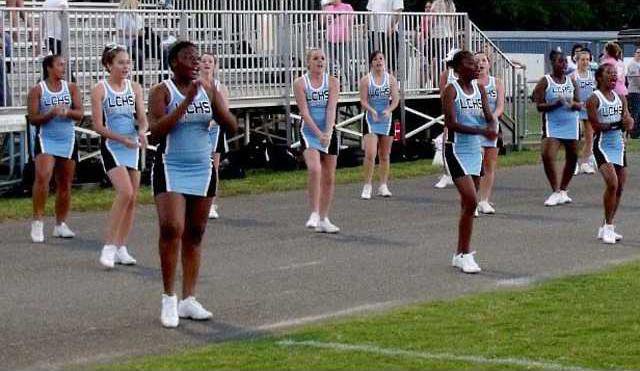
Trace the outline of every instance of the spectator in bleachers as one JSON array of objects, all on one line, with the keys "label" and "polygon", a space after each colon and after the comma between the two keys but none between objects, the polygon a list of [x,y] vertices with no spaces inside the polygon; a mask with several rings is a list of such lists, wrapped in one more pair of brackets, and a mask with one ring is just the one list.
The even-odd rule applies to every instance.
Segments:
[{"label": "spectator in bleachers", "polygon": [[[134,79],[141,84],[143,83],[144,61],[144,41],[143,37],[144,21],[141,15],[133,12],[127,12],[125,13],[118,13],[115,18],[116,27],[118,31],[119,43],[126,47],[134,64],[134,72],[139,73]],[[120,0],[119,9],[132,11],[139,9],[139,4],[138,0]]]},{"label": "spectator in bleachers", "polygon": [[[396,61],[398,57],[398,25],[400,18],[400,14],[404,9],[404,0],[369,0],[367,4],[367,9],[373,13],[369,22],[369,53],[378,50],[382,52],[387,58],[387,66],[391,72],[396,71]],[[374,14],[384,12],[398,12],[394,15],[390,15]]]},{"label": "spectator in bleachers", "polygon": [[613,65],[616,69],[617,75],[617,82],[614,90],[617,94],[625,97],[629,94],[625,84],[625,66],[623,60],[623,53],[622,49],[618,43],[614,42],[608,42],[605,46],[604,54],[601,60],[601,64],[609,64]]},{"label": "spectator in bleachers", "polygon": [[635,122],[634,130],[632,132],[632,137],[637,138],[640,136],[640,132],[639,128],[640,124],[640,46],[636,50],[633,58],[627,66],[627,71],[628,89],[629,93],[628,97],[629,109]]},{"label": "spectator in bleachers", "polygon": [[342,0],[329,0],[324,3],[323,10],[343,14],[335,14],[329,15],[323,18],[326,25],[328,49],[331,73],[340,78],[343,86],[343,91],[351,91],[355,86],[355,73],[350,69],[351,51],[353,47],[351,44],[351,34],[354,22],[354,16],[343,13],[354,11],[351,5],[342,2]]},{"label": "spectator in bleachers", "polygon": [[[422,70],[420,71],[421,77],[421,86],[425,86],[428,82],[433,85],[433,81],[431,81],[429,68],[429,62],[430,46],[431,42],[429,38],[429,23],[434,21],[432,16],[422,16],[420,22],[419,29],[417,35],[417,43],[419,47],[423,52]],[[425,2],[424,9],[424,13],[432,13],[433,0],[429,0]]]},{"label": "spectator in bleachers", "polygon": [[[48,51],[55,55],[62,55],[63,23],[63,16],[61,12],[57,11],[55,12],[47,12],[44,18],[44,34],[48,41]],[[43,8],[50,9],[58,9],[65,10],[69,8],[67,0],[45,0],[43,4]]]},{"label": "spectator in bleachers", "polygon": [[0,32],[3,36],[3,41],[0,45],[0,107],[11,106],[12,102],[11,90],[9,86],[7,74],[10,73],[11,62],[6,59],[10,58],[12,53],[12,38],[10,34],[4,32],[0,24]]},{"label": "spectator in bleachers", "polygon": [[[444,60],[445,55],[452,49],[460,47],[457,42],[456,38],[457,34],[456,21],[456,16],[451,16],[440,15],[433,18],[429,23],[431,42],[429,60],[435,60],[439,61]],[[431,9],[431,13],[456,13],[456,8],[455,3],[451,0],[434,0]],[[440,70],[444,66],[436,66],[434,63],[434,71]]]}]

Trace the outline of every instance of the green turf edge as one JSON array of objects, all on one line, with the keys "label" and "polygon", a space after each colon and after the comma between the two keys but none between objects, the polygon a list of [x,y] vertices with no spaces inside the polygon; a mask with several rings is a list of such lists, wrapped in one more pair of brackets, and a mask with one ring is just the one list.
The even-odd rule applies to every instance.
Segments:
[{"label": "green turf edge", "polygon": [[640,261],[620,265],[598,273],[584,274],[536,283],[526,288],[493,291],[451,300],[442,300],[405,307],[384,312],[351,317],[303,327],[284,334],[269,334],[251,339],[229,341],[168,355],[142,357],[118,364],[100,365],[96,369],[133,370],[179,369],[436,369],[522,369],[522,366],[488,365],[456,361],[419,359],[403,356],[391,356],[359,352],[350,352],[302,347],[286,347],[277,343],[283,340],[328,342],[441,354],[468,355],[490,358],[515,358],[596,369],[640,369],[640,322],[637,318],[637,310],[640,306]]},{"label": "green turf edge", "polygon": [[[253,194],[260,194],[304,189],[306,187],[307,175],[305,170],[301,170],[286,172],[277,172],[266,170],[250,170],[244,179],[222,180],[220,186],[220,194],[224,197]],[[112,189],[73,189],[72,194],[72,212],[101,211],[109,210],[113,201],[114,193]],[[394,163],[391,169],[392,179],[404,179],[436,174],[442,171],[440,167],[433,166],[431,160],[419,160],[415,161]],[[0,222],[11,220],[22,220],[30,218],[32,214],[31,198],[0,198]],[[501,156],[499,160],[499,166],[506,167],[537,163],[540,155],[535,151],[521,151],[512,153],[507,156]],[[357,167],[336,169],[336,184],[342,184],[356,183],[362,181],[362,166]],[[138,203],[145,205],[154,203],[150,187],[142,187],[138,197]],[[49,197],[46,204],[45,215],[53,215],[55,197]]]}]

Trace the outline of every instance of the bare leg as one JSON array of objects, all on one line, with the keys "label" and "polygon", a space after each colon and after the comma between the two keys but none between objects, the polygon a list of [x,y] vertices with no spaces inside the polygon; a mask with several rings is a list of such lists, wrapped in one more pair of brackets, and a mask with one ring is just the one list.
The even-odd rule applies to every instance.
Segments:
[{"label": "bare leg", "polygon": [[461,214],[459,220],[458,239],[457,254],[466,254],[470,252],[470,242],[473,229],[474,213],[477,207],[476,188],[474,180],[471,176],[465,176],[453,180],[459,192],[461,199]]},{"label": "bare leg", "polygon": [[375,164],[375,161],[378,143],[378,137],[374,134],[367,134],[364,138],[365,156],[363,164],[363,169],[365,184],[371,184],[373,176]]},{"label": "bare leg", "polygon": [[553,138],[545,138],[542,142],[542,158],[545,174],[551,187],[553,192],[558,192],[558,179],[557,175],[555,162],[558,150],[560,146],[560,142]]},{"label": "bare leg", "polygon": [[191,296],[195,296],[195,290],[200,268],[201,256],[201,244],[203,235],[206,229],[209,211],[212,202],[212,198],[198,197],[190,197],[187,199],[186,212],[186,216],[184,233],[182,237],[182,258],[183,286],[182,290],[183,298]]},{"label": "bare leg", "polygon": [[68,216],[71,204],[71,188],[73,179],[75,172],[75,168],[76,164],[74,160],[62,159],[56,159],[56,163],[54,173],[56,181],[56,187],[57,191],[55,207],[56,220],[56,224],[59,225],[63,222],[65,222]]},{"label": "bare leg", "polygon": [[390,136],[382,136],[380,139],[378,149],[379,166],[380,176],[380,180],[381,184],[387,184],[389,179],[390,169],[390,155],[394,137]]},{"label": "bare leg", "polygon": [[134,196],[134,192],[131,180],[126,168],[122,167],[117,167],[109,170],[108,175],[116,193],[111,209],[108,216],[107,227],[105,235],[105,244],[120,246],[122,245],[121,236],[121,226],[127,221],[125,221],[128,210]]},{"label": "bare leg", "polygon": [[605,224],[613,224],[613,220],[616,208],[618,187],[618,178],[613,164],[607,163],[600,166],[600,171],[605,182],[605,190],[603,196],[604,214]]},{"label": "bare leg", "polygon": [[306,149],[303,154],[308,171],[308,181],[307,190],[309,195],[309,199],[312,212],[320,212],[321,178],[321,173],[322,169],[320,157],[320,153],[316,150],[312,149]]},{"label": "bare leg", "polygon": [[133,227],[135,215],[136,202],[139,188],[140,180],[140,172],[135,170],[128,170],[128,177],[130,181],[132,191],[131,198],[121,223],[119,227],[118,236],[118,246],[123,246],[127,244],[129,234]]},{"label": "bare leg", "polygon": [[321,155],[321,184],[320,207],[319,211],[321,220],[326,217],[327,217],[333,200],[335,185],[335,173],[337,161],[337,155]]},{"label": "bare leg", "polygon": [[587,163],[592,155],[594,134],[592,126],[588,120],[583,120],[584,134],[584,146],[582,149],[582,155],[580,163]]},{"label": "bare leg", "polygon": [[484,176],[480,179],[479,192],[481,201],[489,201],[491,197],[494,184],[496,167],[497,167],[498,149],[490,147],[485,147],[484,150],[483,162],[483,166]]},{"label": "bare leg", "polygon": [[184,195],[168,192],[159,195],[155,197],[156,207],[159,219],[160,234],[159,239],[159,251],[161,263],[164,293],[172,297],[175,292],[174,288],[177,263],[179,250],[185,225],[186,201]]},{"label": "bare leg", "polygon": [[618,181],[618,185],[616,195],[616,201],[615,206],[613,212],[613,218],[617,212],[621,199],[625,184],[626,184],[627,172],[626,168],[616,166],[615,169],[617,176]]},{"label": "bare leg", "polygon": [[573,141],[564,143],[565,151],[565,155],[566,159],[561,182],[560,187],[561,190],[567,190],[568,186],[574,175],[575,170],[578,157],[577,154],[577,141]]},{"label": "bare leg", "polygon": [[35,160],[35,178],[32,191],[33,217],[34,220],[42,220],[49,191],[49,186],[51,178],[52,177],[55,164],[55,157],[45,154],[39,154]]}]

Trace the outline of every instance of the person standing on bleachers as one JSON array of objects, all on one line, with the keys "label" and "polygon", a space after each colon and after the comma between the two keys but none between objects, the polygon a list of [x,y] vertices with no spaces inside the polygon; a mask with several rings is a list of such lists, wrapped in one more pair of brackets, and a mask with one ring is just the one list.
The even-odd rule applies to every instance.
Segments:
[{"label": "person standing on bleachers", "polygon": [[[369,55],[375,51],[380,51],[387,56],[387,66],[390,72],[396,71],[396,61],[398,57],[398,47],[399,43],[398,34],[398,24],[400,20],[400,14],[404,9],[404,0],[369,0],[367,4],[367,9],[373,13],[369,22]],[[388,13],[395,12],[398,14],[390,15],[375,13]]]},{"label": "person standing on bleachers", "polygon": [[627,66],[628,96],[629,110],[636,124],[630,135],[637,139],[640,135],[640,131],[638,125],[640,122],[640,46],[635,51],[633,58]]},{"label": "person standing on bleachers", "polygon": [[354,22],[354,15],[344,14],[353,12],[352,6],[339,0],[329,0],[323,3],[323,11],[339,13],[324,16],[323,20],[326,28],[330,66],[330,70],[333,75],[339,77],[345,91],[349,91],[356,86],[355,73],[350,69],[350,64],[353,45],[351,43],[351,35]]},{"label": "person standing on bleachers", "polygon": [[[62,55],[63,23],[63,19],[62,12],[58,11],[47,12],[44,18],[44,34],[48,41],[48,50],[51,54],[58,55]],[[43,8],[50,9],[65,10],[69,8],[67,0],[45,0],[43,4]]]},{"label": "person standing on bleachers", "polygon": [[[134,75],[134,80],[142,85],[143,84],[144,60],[144,44],[143,39],[144,25],[144,21],[141,15],[133,12],[122,12],[115,15],[115,24],[118,31],[118,35],[119,43],[127,48],[134,65]],[[131,11],[138,10],[139,6],[138,0],[120,0],[119,9]]]}]

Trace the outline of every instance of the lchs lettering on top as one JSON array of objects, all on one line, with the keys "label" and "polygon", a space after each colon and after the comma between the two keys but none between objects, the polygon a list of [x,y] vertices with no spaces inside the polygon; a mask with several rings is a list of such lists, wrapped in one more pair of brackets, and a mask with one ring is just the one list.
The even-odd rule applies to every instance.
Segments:
[{"label": "lchs lettering on top", "polygon": [[207,101],[203,101],[201,102],[194,102],[188,105],[187,109],[187,113],[190,114],[208,114],[212,113],[212,109],[210,103]]},{"label": "lchs lettering on top", "polygon": [[615,115],[620,115],[623,113],[623,109],[621,103],[620,105],[612,106],[608,106],[599,108],[599,112],[604,118]]},{"label": "lchs lettering on top", "polygon": [[391,90],[388,86],[384,88],[375,88],[370,90],[369,95],[369,96],[374,97],[389,97],[391,94]]},{"label": "lchs lettering on top", "polygon": [[327,89],[326,91],[318,92],[313,91],[308,94],[310,98],[311,101],[325,101],[329,100],[329,92]]},{"label": "lchs lettering on top", "polygon": [[460,100],[461,109],[465,109],[482,110],[482,102],[480,98],[464,98]]},{"label": "lchs lettering on top", "polygon": [[135,99],[133,95],[129,95],[125,97],[120,96],[110,97],[107,100],[107,106],[111,108],[115,107],[134,106],[135,104]]},{"label": "lchs lettering on top", "polygon": [[71,105],[71,97],[68,93],[64,95],[60,96],[52,96],[43,98],[43,102],[44,106]]}]

